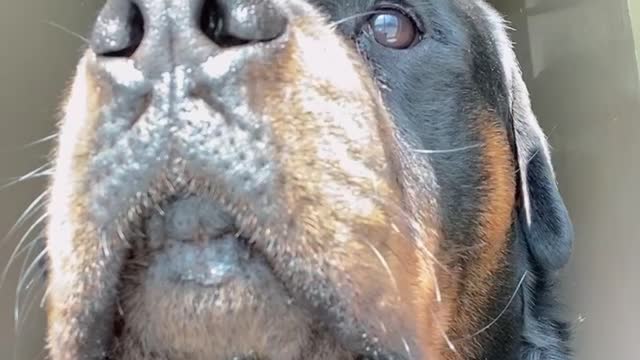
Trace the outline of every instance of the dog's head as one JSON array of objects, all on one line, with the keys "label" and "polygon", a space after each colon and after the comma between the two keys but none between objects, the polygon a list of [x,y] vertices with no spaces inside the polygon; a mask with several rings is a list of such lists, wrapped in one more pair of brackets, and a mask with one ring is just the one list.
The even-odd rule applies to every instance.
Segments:
[{"label": "dog's head", "polygon": [[96,23],[90,47],[82,58],[66,105],[51,192],[48,249],[50,273],[48,289],[49,345],[52,360],[101,359],[228,359],[254,356],[261,359],[506,359],[564,353],[562,327],[548,311],[547,277],[566,262],[571,248],[571,227],[554,180],[546,142],[532,113],[526,89],[499,16],[480,0],[375,1],[289,0],[108,0]]}]

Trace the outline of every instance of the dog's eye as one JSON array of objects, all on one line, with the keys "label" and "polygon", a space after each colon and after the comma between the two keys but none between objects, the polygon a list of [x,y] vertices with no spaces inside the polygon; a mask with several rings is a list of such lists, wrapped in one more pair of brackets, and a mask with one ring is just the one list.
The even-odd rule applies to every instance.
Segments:
[{"label": "dog's eye", "polygon": [[419,30],[414,20],[410,17],[397,10],[387,9],[373,16],[369,20],[369,25],[376,41],[386,47],[397,49],[405,49],[415,44],[419,36]]}]

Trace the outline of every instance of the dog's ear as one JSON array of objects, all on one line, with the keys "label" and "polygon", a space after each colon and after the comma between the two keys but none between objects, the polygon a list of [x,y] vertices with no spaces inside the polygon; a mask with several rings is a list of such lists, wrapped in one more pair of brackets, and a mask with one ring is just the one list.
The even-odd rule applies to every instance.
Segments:
[{"label": "dog's ear", "polygon": [[555,175],[551,162],[549,147],[545,136],[532,110],[529,94],[518,66],[514,66],[511,76],[511,102],[510,113],[512,122],[516,156],[518,163],[519,193],[518,218],[521,223],[527,245],[536,263],[543,269],[553,271],[562,268],[568,261],[572,250],[574,237],[573,228],[569,215],[557,186]]}]

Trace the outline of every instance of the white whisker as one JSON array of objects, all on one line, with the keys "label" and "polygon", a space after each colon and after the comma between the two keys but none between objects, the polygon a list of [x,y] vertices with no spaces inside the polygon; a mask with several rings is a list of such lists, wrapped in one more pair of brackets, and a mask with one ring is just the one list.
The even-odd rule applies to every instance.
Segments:
[{"label": "white whisker", "polygon": [[362,17],[367,16],[378,14],[382,13],[382,11],[367,11],[369,12],[364,12],[350,16],[341,19],[331,23],[329,25],[332,29],[345,22]]},{"label": "white whisker", "polygon": [[506,312],[511,305],[517,295],[525,280],[527,275],[528,275],[528,271],[525,271],[515,289],[512,295],[507,303],[500,313],[489,323],[474,333],[464,337],[454,340],[457,341],[468,340],[482,333],[487,330],[495,324]]},{"label": "white whisker", "polygon": [[3,286],[10,268],[13,263],[20,254],[21,250],[28,238],[31,233],[40,225],[44,222],[48,215],[45,213],[40,217],[30,226],[22,237],[19,241],[16,247],[10,256],[6,266],[5,267],[2,274],[2,277],[0,277],[0,288]]},{"label": "white whisker", "polygon": [[383,255],[379,252],[380,251],[368,241],[365,240],[365,242],[376,256],[385,269],[388,274],[394,288],[396,290],[396,294],[399,294],[399,289],[394,275],[386,260]]},{"label": "white whisker", "polygon": [[7,233],[1,243],[5,243],[8,239],[14,235],[15,231],[19,228],[30,218],[47,204],[43,201],[48,194],[48,190],[45,190],[35,199],[32,202],[23,212],[18,219]]},{"label": "white whisker", "polygon": [[403,336],[402,340],[404,347],[408,357],[408,359],[412,359],[413,357],[408,343],[404,337]]},{"label": "white whisker", "polygon": [[26,174],[15,179],[10,181],[10,182],[0,186],[0,191],[4,190],[12,186],[25,181],[37,178],[46,177],[53,175],[53,168],[50,163],[47,163]]},{"label": "white whisker", "polygon": [[438,278],[434,268],[432,266],[432,270],[434,274],[433,278],[436,295],[436,300],[438,304],[442,303],[442,295],[439,284]]},{"label": "white whisker", "polygon": [[24,290],[29,290],[25,288],[25,283],[29,277],[29,276],[37,267],[40,261],[45,257],[47,253],[46,249],[40,252],[33,260],[30,265],[26,268],[25,272],[21,275],[16,291],[16,304],[14,312],[14,319],[15,323],[18,328],[15,330],[19,330],[21,316],[20,311],[21,292]]},{"label": "white whisker", "polygon": [[474,144],[476,145],[471,145],[457,148],[449,149],[438,150],[420,149],[412,149],[411,151],[416,153],[423,154],[445,154],[459,152],[473,149],[478,148],[482,146],[482,144]]},{"label": "white whisker", "polygon": [[54,134],[49,135],[37,140],[33,141],[22,146],[23,149],[26,149],[30,147],[44,143],[57,138],[58,137],[58,133],[54,133]]},{"label": "white whisker", "polygon": [[89,39],[76,32],[73,31],[59,24],[52,21],[43,22],[48,25],[63,31],[64,32],[83,41],[85,44],[89,44]]}]

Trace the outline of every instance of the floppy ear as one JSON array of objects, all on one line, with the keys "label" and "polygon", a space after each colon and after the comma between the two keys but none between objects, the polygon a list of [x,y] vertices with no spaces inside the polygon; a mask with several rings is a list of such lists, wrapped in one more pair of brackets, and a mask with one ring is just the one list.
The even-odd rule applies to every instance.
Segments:
[{"label": "floppy ear", "polygon": [[521,223],[527,245],[536,263],[544,269],[551,271],[560,269],[567,263],[571,253],[574,238],[573,227],[567,210],[558,189],[554,172],[551,162],[547,141],[532,110],[528,91],[522,77],[520,68],[516,65],[511,77],[511,113],[516,155],[519,169],[519,198],[518,218]]}]

